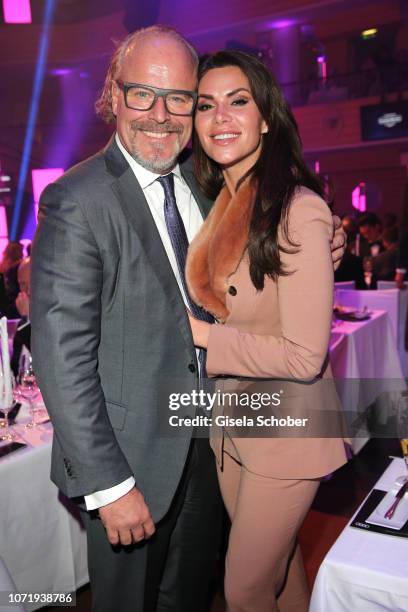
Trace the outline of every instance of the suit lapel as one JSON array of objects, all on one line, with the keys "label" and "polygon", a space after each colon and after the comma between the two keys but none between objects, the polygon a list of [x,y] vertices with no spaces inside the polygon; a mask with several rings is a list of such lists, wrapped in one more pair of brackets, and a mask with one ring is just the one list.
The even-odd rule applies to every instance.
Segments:
[{"label": "suit lapel", "polygon": [[193,195],[197,203],[204,220],[208,215],[212,206],[213,202],[206,197],[201,191],[192,171],[186,164],[180,165],[181,172]]},{"label": "suit lapel", "polygon": [[142,190],[132,170],[126,161],[116,144],[115,140],[106,148],[105,159],[109,171],[118,178],[111,187],[118,199],[125,216],[138,236],[150,264],[155,274],[162,286],[170,304],[171,314],[179,328],[190,353],[193,348],[191,331],[186,314],[186,308],[181,293],[165,250],[159,233]]}]

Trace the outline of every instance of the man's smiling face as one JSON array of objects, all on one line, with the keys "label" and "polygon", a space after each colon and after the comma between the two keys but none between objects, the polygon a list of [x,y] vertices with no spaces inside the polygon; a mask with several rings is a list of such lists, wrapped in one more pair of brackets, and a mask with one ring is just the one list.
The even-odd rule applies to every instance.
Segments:
[{"label": "man's smiling face", "polygon": [[[117,120],[117,129],[121,142],[136,161],[149,170],[159,173],[168,172],[176,165],[178,156],[190,140],[192,128],[192,117],[171,115],[166,109],[163,97],[159,97],[150,110],[134,110],[126,107],[123,92],[115,82],[112,86],[112,108]],[[197,85],[195,68],[187,49],[178,41],[169,36],[140,36],[127,51],[117,78],[124,82],[138,83],[148,86],[169,89],[195,91]]]}]

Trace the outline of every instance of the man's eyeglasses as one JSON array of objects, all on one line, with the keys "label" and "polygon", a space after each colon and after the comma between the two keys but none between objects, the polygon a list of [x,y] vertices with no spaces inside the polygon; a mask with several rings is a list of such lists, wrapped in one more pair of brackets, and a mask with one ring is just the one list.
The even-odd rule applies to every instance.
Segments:
[{"label": "man's eyeglasses", "polygon": [[164,101],[165,107],[168,113],[173,115],[190,116],[193,114],[197,98],[197,93],[193,91],[166,89],[154,87],[136,83],[124,82],[120,80],[116,80],[118,87],[123,91],[125,103],[128,108],[135,110],[146,111],[151,109],[156,102],[158,97],[162,97]]}]

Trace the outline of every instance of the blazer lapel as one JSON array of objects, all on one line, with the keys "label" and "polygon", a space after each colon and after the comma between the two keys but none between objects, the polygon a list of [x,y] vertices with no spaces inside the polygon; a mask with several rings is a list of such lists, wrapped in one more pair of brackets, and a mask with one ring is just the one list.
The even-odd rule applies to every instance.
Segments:
[{"label": "blazer lapel", "polygon": [[126,161],[116,144],[114,140],[106,149],[105,159],[109,171],[116,176],[117,180],[113,183],[112,188],[127,219],[138,236],[149,262],[164,290],[170,304],[170,312],[181,332],[190,353],[194,352],[191,331],[187,316],[186,309],[181,293],[158,231],[143,192],[132,170]]},{"label": "blazer lapel", "polygon": [[181,172],[193,195],[197,203],[204,220],[207,217],[211,209],[213,202],[204,195],[201,190],[194,176],[192,169],[185,164],[180,165]]}]

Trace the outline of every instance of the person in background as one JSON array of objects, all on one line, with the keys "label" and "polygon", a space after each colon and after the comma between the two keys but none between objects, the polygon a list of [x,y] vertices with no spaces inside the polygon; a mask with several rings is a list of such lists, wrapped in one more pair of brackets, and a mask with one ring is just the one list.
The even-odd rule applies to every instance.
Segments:
[{"label": "person in background", "polygon": [[19,314],[15,304],[15,301],[19,291],[17,276],[17,271],[20,263],[23,258],[23,246],[20,242],[10,241],[7,245],[3,253],[3,257],[0,263],[0,314],[10,319],[18,318]]},{"label": "person in background", "polygon": [[[401,222],[399,234],[399,241],[397,255],[397,261],[394,279],[398,288],[406,291],[405,282],[408,278],[408,181],[405,186],[403,200]],[[406,350],[408,351],[408,311],[407,314],[407,319],[405,323],[404,345]]]},{"label": "person in background", "polygon": [[377,280],[394,280],[398,254],[398,228],[390,226],[384,230],[382,236],[383,245],[385,249],[382,253],[380,253],[372,259],[373,267],[373,273]]},{"label": "person in background", "polygon": [[[397,261],[394,279],[398,288],[404,289],[404,282],[408,277],[408,183],[407,181],[404,192],[400,227],[399,238]],[[408,322],[407,320],[405,342],[408,351]]]},{"label": "person in background", "polygon": [[354,253],[356,236],[357,236],[358,232],[356,221],[354,217],[350,215],[344,215],[342,218],[342,227],[346,234],[347,238],[347,250]]},{"label": "person in background", "polygon": [[397,227],[398,223],[398,219],[396,214],[392,212],[388,212],[383,215],[383,220],[382,225],[384,229],[384,230],[391,227]]},{"label": "person in background", "polygon": [[369,256],[374,257],[384,250],[381,237],[382,233],[382,228],[381,221],[375,213],[369,212],[363,215],[358,221],[358,228],[360,236],[359,252],[356,254],[363,258]]},{"label": "person in background", "polygon": [[13,339],[13,345],[11,361],[11,368],[16,377],[19,370],[20,357],[24,347],[31,353],[31,325],[29,317],[29,313],[31,289],[31,261],[29,256],[19,264],[17,276],[20,291],[17,296],[15,305],[18,312],[21,317],[20,321]]},{"label": "person in background", "polygon": [[347,245],[345,254],[338,268],[335,272],[335,282],[354,281],[356,289],[366,289],[366,285],[364,280],[363,259],[355,254],[356,244],[356,239],[358,235],[358,229],[354,218],[350,215],[347,215],[342,218],[342,225],[347,237]]}]

